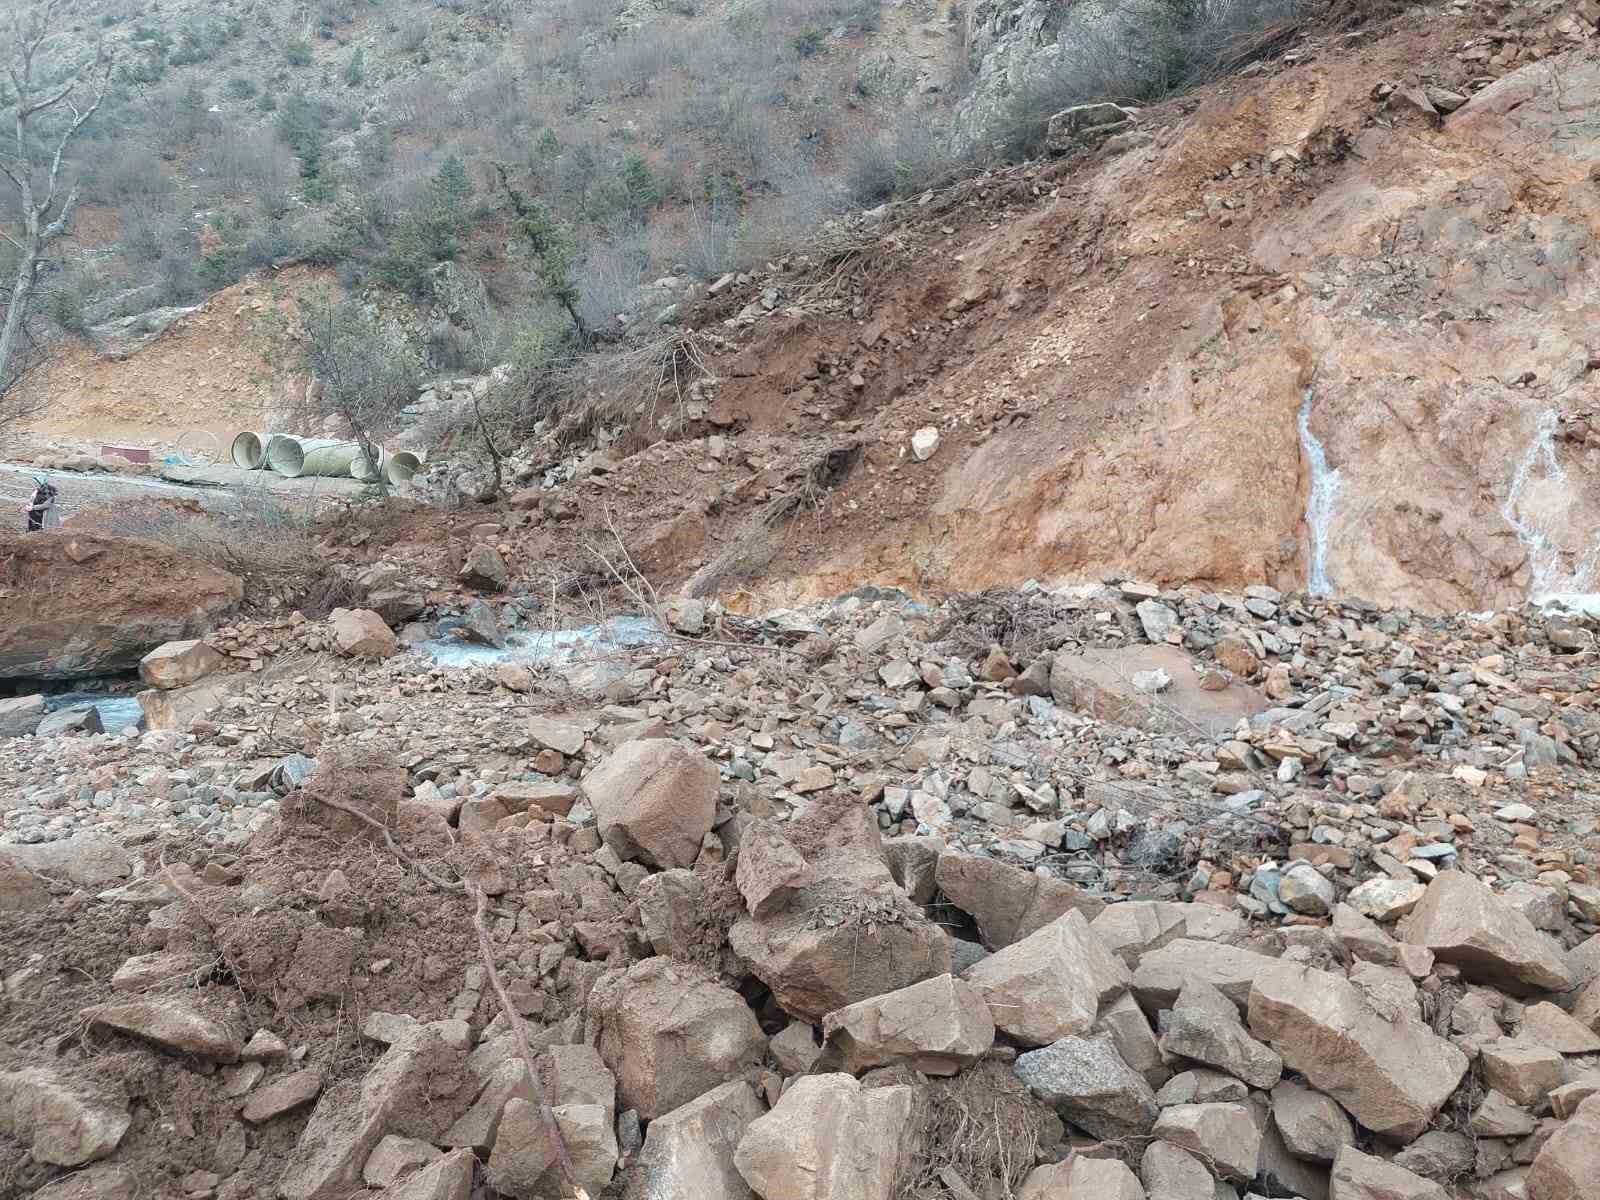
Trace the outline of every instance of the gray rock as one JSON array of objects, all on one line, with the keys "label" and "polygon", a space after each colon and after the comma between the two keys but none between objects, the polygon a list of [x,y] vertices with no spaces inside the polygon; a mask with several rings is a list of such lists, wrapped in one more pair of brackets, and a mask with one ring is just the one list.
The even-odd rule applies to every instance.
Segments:
[{"label": "gray rock", "polygon": [[1107,1040],[1068,1036],[1044,1048],[1019,1055],[1014,1068],[1015,1074],[1043,1101],[1052,1105],[1062,1117],[1097,1137],[1108,1139],[1146,1134],[1156,1121],[1158,1110],[1153,1092],[1144,1078],[1125,1063]]}]

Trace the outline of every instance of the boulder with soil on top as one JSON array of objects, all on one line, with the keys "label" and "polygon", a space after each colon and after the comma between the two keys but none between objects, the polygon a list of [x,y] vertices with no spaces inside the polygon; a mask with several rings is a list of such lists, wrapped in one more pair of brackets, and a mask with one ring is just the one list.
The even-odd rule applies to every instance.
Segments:
[{"label": "boulder with soil on top", "polygon": [[100,1087],[91,1088],[50,1070],[35,1067],[0,1072],[0,1132],[25,1147],[36,1162],[62,1166],[76,1166],[105,1157],[115,1150],[133,1121],[125,1098],[108,1094]]},{"label": "boulder with soil on top", "polygon": [[659,869],[691,867],[698,856],[702,841],[713,825],[718,791],[718,770],[705,756],[668,739],[643,739],[622,745],[582,781],[583,791],[593,809],[602,840],[624,861],[635,860]]}]

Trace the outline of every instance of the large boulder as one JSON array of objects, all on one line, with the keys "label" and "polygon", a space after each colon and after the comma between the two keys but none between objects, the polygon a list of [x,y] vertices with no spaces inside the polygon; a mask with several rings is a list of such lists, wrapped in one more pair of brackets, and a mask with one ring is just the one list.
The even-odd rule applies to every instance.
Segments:
[{"label": "large boulder", "polygon": [[1222,1178],[1238,1182],[1254,1180],[1258,1170],[1262,1132],[1250,1105],[1237,1103],[1206,1103],[1168,1106],[1162,1110],[1152,1132],[1154,1137],[1204,1158]]},{"label": "large boulder", "polygon": [[1379,1158],[1365,1154],[1348,1145],[1340,1149],[1333,1165],[1330,1182],[1329,1200],[1450,1200],[1450,1193],[1440,1184]]},{"label": "large boulder", "polygon": [[[789,1014],[818,1024],[829,1012],[951,972],[951,939],[900,891],[884,871],[884,878],[864,891],[842,896],[830,880],[819,881],[799,890],[787,910],[770,919],[742,918],[731,928],[728,943],[753,974],[770,988],[779,1005]],[[830,919],[818,920],[813,913],[830,913]]]},{"label": "large boulder", "polygon": [[151,687],[165,690],[186,686],[224,669],[227,664],[227,658],[199,638],[164,643],[148,652],[139,662],[139,674],[142,681]]},{"label": "large boulder", "polygon": [[1111,905],[1091,921],[1091,928],[1103,944],[1133,969],[1138,966],[1143,956],[1181,938],[1196,941],[1222,941],[1244,930],[1245,922],[1237,912],[1212,905],[1163,901],[1129,901]]},{"label": "large boulder", "polygon": [[23,677],[67,679],[132,671],[150,649],[167,642],[201,636],[236,609],[244,594],[241,579],[158,543],[62,530],[26,535],[0,533],[0,559],[8,563],[4,621],[0,621],[0,679]]},{"label": "large boulder", "polygon": [[206,719],[214,715],[236,686],[246,678],[242,673],[211,677],[198,683],[172,690],[146,689],[135,696],[145,717],[146,729],[187,731],[196,720]]},{"label": "large boulder", "polygon": [[824,1034],[842,1069],[856,1075],[873,1067],[903,1062],[927,1075],[949,1075],[978,1060],[994,1043],[995,1024],[981,995],[968,984],[945,974],[897,991],[865,1000],[828,1014],[824,1023]]},{"label": "large boulder", "polygon": [[[536,1104],[516,1097],[508,1102],[488,1164],[488,1176],[496,1191],[515,1200],[565,1200],[571,1194],[558,1155],[558,1151]],[[595,1197],[609,1184],[617,1164],[618,1147],[613,1123],[601,1105],[572,1104],[554,1107],[553,1116],[572,1167],[574,1182]]]},{"label": "large boulder", "polygon": [[1064,881],[1010,865],[986,856],[955,852],[940,855],[934,881],[950,903],[973,917],[984,945],[994,951],[1010,945],[1075,909],[1089,919],[1097,917],[1106,907],[1103,901]]},{"label": "large boulder", "polygon": [[583,789],[595,814],[601,837],[620,858],[663,869],[692,866],[714,821],[718,789],[718,769],[704,756],[669,739],[643,739],[622,745],[583,780]]},{"label": "large boulder", "polygon": [[1590,1200],[1600,1176],[1600,1094],[1584,1100],[1571,1117],[1547,1140],[1534,1158],[1527,1177],[1527,1193],[1530,1200]]},{"label": "large boulder", "polygon": [[15,856],[0,850],[0,913],[27,913],[42,910],[50,904],[51,894],[43,879]]},{"label": "large boulder", "polygon": [[1178,939],[1142,956],[1132,978],[1133,991],[1148,1012],[1171,1008],[1187,982],[1192,979],[1209,983],[1230,1000],[1242,1011],[1248,1003],[1253,982],[1261,973],[1277,965],[1277,959],[1244,948],[1186,937]]},{"label": "large boulder", "polygon": [[[1017,1195],[1019,1200],[1146,1200],[1146,1191],[1128,1166],[1118,1159],[1076,1155],[1065,1161],[1037,1167],[1028,1175]],[[1151,1200],[1187,1200],[1183,1197],[1151,1191]],[[1208,1189],[1202,1200],[1212,1200],[1213,1193]],[[1208,1184],[1211,1176],[1206,1172]]]},{"label": "large boulder", "polygon": [[92,1028],[106,1028],[140,1038],[172,1052],[224,1063],[236,1062],[243,1046],[243,1038],[236,1018],[231,1013],[210,1011],[183,998],[169,997],[114,1002],[92,1006],[81,1011],[80,1016]]},{"label": "large boulder", "polygon": [[802,1077],[786,1090],[774,1110],[749,1124],[735,1154],[735,1167],[752,1190],[765,1200],[892,1200],[908,1143],[905,1135],[912,1113],[915,1091],[909,1086],[866,1088],[850,1075],[835,1073]]},{"label": "large boulder", "polygon": [[1185,1058],[1220,1070],[1260,1089],[1269,1089],[1280,1080],[1283,1063],[1279,1055],[1255,1039],[1246,1031],[1232,1002],[1209,984],[1197,979],[1187,983],[1176,1001],[1162,1035],[1160,1046],[1165,1054]]},{"label": "large boulder", "polygon": [[13,1071],[0,1071],[0,1132],[27,1148],[34,1161],[61,1166],[77,1166],[106,1156],[114,1151],[132,1122],[126,1101],[91,1090],[43,1068],[27,1068]]},{"label": "large boulder", "polygon": [[748,1005],[738,994],[673,961],[658,956],[599,980],[589,999],[590,1038],[616,1078],[617,1094],[622,1107],[635,1109],[645,1120],[661,1116],[723,1083],[760,1069],[766,1055],[766,1039]]},{"label": "large boulder", "polygon": [[1276,962],[1258,975],[1249,999],[1249,1029],[1281,1055],[1286,1066],[1303,1074],[1311,1086],[1334,1098],[1366,1128],[1386,1137],[1409,1141],[1423,1132],[1466,1074],[1467,1057],[1408,1012],[1387,1018],[1372,1009],[1359,989],[1342,976],[1297,964]]},{"label": "large boulder", "polygon": [[1458,966],[1466,977],[1524,994],[1532,990],[1567,991],[1575,984],[1558,947],[1537,930],[1524,914],[1471,875],[1458,871],[1440,871],[1410,917],[1404,941],[1431,950],[1436,960]]},{"label": "large boulder", "polygon": [[1355,1143],[1355,1131],[1347,1113],[1331,1098],[1291,1081],[1282,1081],[1271,1089],[1271,1109],[1273,1121],[1288,1150],[1298,1158],[1314,1162],[1331,1163],[1341,1148]]},{"label": "large boulder", "polygon": [[391,658],[398,650],[398,639],[379,614],[369,609],[341,609],[333,610],[329,618],[335,644],[341,654],[347,657],[373,659]]},{"label": "large boulder", "polygon": [[750,1084],[738,1079],[719,1086],[692,1101],[650,1122],[627,1193],[629,1200],[655,1200],[659,1197],[692,1197],[707,1200],[751,1200],[752,1193],[735,1165],[735,1154],[747,1128],[767,1111]]},{"label": "large boulder", "polygon": [[393,1043],[363,1079],[340,1082],[323,1093],[290,1156],[276,1189],[277,1200],[341,1200],[360,1190],[362,1168],[385,1135],[396,1134],[438,1144],[471,1099],[471,1089],[465,1086],[464,1050],[444,1032],[443,1023],[413,1024]]},{"label": "large boulder", "polygon": [[1040,1046],[1065,1037],[1086,1033],[1094,1023],[1101,1006],[1127,989],[1130,980],[1126,966],[1098,941],[1081,912],[1073,911],[968,968],[963,977],[988,1004],[996,1026],[1019,1041]]},{"label": "large boulder", "polygon": [[46,703],[43,695],[35,694],[25,696],[0,698],[0,737],[9,738],[35,734],[46,714]]}]

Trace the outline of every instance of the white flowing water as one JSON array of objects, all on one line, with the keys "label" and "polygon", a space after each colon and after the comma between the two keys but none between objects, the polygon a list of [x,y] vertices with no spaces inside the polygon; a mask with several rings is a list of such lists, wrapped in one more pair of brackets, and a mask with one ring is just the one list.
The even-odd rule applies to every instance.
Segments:
[{"label": "white flowing water", "polygon": [[1576,560],[1571,572],[1564,571],[1562,552],[1542,526],[1537,515],[1524,515],[1520,510],[1524,492],[1535,472],[1546,481],[1559,485],[1566,483],[1566,474],[1557,457],[1554,439],[1559,423],[1559,415],[1555,409],[1540,412],[1536,422],[1533,439],[1515,469],[1501,511],[1502,517],[1515,532],[1526,553],[1530,576],[1529,599],[1538,604],[1561,602],[1568,607],[1585,608],[1592,606],[1595,567],[1600,560],[1600,541]]},{"label": "white flowing water", "polygon": [[456,638],[437,638],[417,643],[410,648],[444,667],[491,666],[508,662],[532,665],[560,665],[666,640],[654,622],[635,616],[619,616],[599,624],[574,629],[516,632],[509,634],[504,648],[469,643]]},{"label": "white flowing water", "polygon": [[1305,517],[1309,531],[1310,553],[1307,586],[1308,592],[1314,595],[1327,595],[1333,590],[1327,572],[1327,546],[1329,531],[1341,482],[1341,473],[1329,465],[1323,445],[1310,430],[1310,418],[1315,390],[1306,388],[1298,416],[1298,426],[1302,448],[1310,469],[1311,481]]}]

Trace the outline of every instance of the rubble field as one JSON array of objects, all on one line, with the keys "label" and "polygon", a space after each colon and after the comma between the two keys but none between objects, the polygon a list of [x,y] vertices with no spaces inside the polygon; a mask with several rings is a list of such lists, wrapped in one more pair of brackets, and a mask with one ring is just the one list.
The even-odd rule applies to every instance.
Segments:
[{"label": "rubble field", "polygon": [[1113,586],[992,591],[930,604],[879,588],[753,620],[694,599],[670,604],[656,643],[568,663],[443,668],[405,649],[376,612],[241,621],[146,656],[146,732],[65,732],[0,740],[0,931],[8,948],[0,1013],[0,1194],[52,1197],[550,1197],[917,1198],[1582,1197],[1591,1185],[1600,1087],[1600,919],[1595,620],[1527,611],[1444,618],[1255,588],[1234,596],[1124,582]]}]

